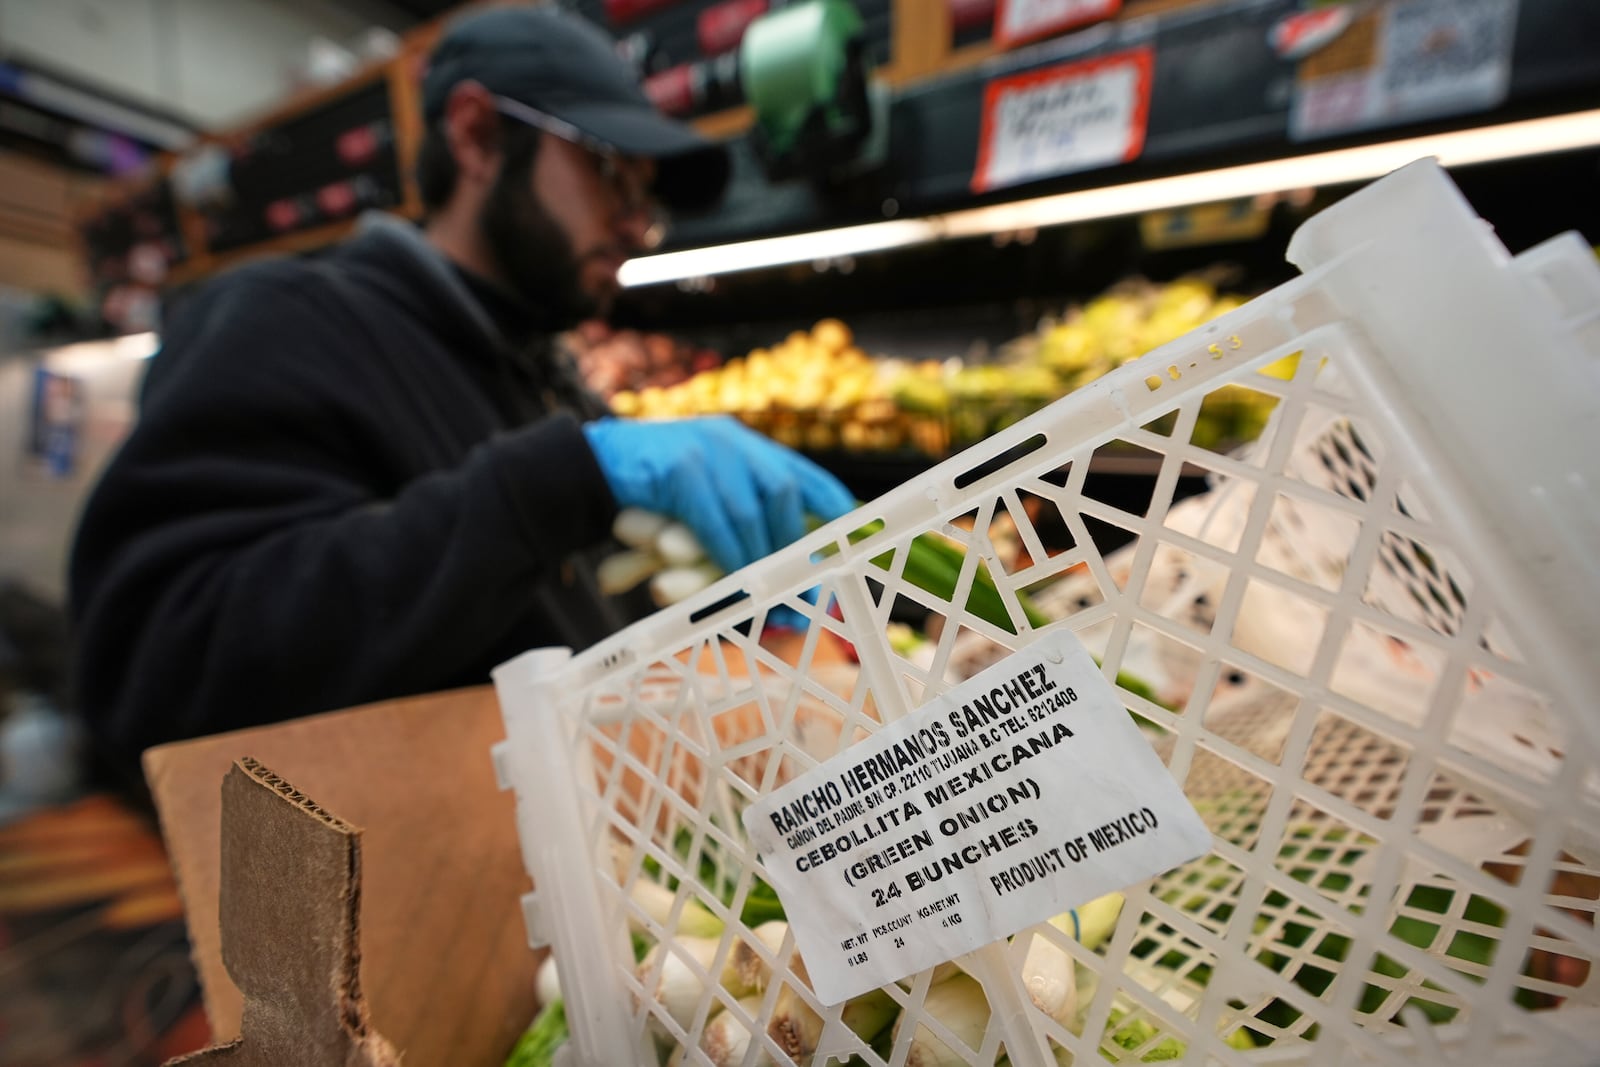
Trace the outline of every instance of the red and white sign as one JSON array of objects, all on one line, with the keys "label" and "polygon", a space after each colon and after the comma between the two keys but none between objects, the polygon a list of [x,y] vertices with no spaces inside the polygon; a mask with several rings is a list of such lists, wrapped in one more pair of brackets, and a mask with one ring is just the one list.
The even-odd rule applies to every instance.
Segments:
[{"label": "red and white sign", "polygon": [[340,134],[336,141],[336,152],[342,163],[349,167],[360,167],[370,162],[379,152],[379,141],[372,124],[368,124],[349,129]]},{"label": "red and white sign", "polygon": [[1270,32],[1270,41],[1277,55],[1285,59],[1298,60],[1315,53],[1334,41],[1350,26],[1354,16],[1350,5],[1338,5],[1298,13],[1280,20]]},{"label": "red and white sign", "polygon": [[996,80],[987,85],[978,157],[971,185],[974,192],[980,193],[1066,173],[1131,161],[1141,154],[1146,133],[1153,66],[1153,51],[1147,47]]},{"label": "red and white sign", "polygon": [[695,109],[694,79],[690,64],[681,64],[652,75],[645,79],[643,88],[647,96],[658,110],[672,116],[686,116]]},{"label": "red and white sign", "polygon": [[270,228],[276,231],[286,231],[292,229],[301,222],[300,208],[292,198],[284,198],[269,203],[265,209],[265,218]]},{"label": "red and white sign", "polygon": [[1120,9],[1122,0],[1000,0],[994,24],[994,41],[1005,48],[1062,32],[1067,29],[1108,18]]},{"label": "red and white sign", "polygon": [[357,197],[353,185],[345,180],[323,186],[316,194],[316,202],[319,209],[327,216],[336,218],[352,212],[357,206]]},{"label": "red and white sign", "polygon": [[992,29],[998,0],[946,0],[952,31],[961,33],[983,27]]},{"label": "red and white sign", "polygon": [[639,19],[676,4],[680,0],[605,0],[603,5],[606,18],[616,27]]},{"label": "red and white sign", "polygon": [[697,38],[702,54],[709,57],[718,56],[737,47],[749,25],[768,10],[768,0],[729,0],[700,12],[697,21]]}]

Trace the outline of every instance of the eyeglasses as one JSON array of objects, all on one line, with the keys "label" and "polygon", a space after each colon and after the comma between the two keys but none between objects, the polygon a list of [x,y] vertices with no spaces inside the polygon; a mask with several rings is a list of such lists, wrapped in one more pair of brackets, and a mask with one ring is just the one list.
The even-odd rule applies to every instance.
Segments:
[{"label": "eyeglasses", "polygon": [[496,109],[502,115],[549,134],[583,149],[594,159],[598,176],[609,189],[629,216],[643,215],[651,220],[649,246],[659,243],[664,221],[661,205],[651,193],[648,182],[627,166],[624,157],[612,146],[588,134],[562,119],[503,96],[496,96]]}]

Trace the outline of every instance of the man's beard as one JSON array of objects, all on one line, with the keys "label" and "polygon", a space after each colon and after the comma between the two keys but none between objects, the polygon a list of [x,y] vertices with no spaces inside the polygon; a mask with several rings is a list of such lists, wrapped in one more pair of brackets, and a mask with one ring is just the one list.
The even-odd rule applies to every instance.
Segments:
[{"label": "man's beard", "polygon": [[[565,330],[587,320],[602,317],[610,310],[611,294],[595,295],[585,291],[581,283],[582,265],[569,238],[528,189],[528,173],[513,174],[502,171],[483,207],[478,223],[506,287],[554,331]],[[613,248],[591,250],[584,258],[613,254]]]}]

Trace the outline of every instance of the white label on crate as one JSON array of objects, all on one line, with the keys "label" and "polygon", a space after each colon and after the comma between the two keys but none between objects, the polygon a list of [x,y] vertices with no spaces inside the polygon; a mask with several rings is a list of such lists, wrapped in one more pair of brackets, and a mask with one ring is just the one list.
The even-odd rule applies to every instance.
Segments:
[{"label": "white label on crate", "polygon": [[1128,161],[1140,155],[1145,139],[1153,58],[1150,48],[1140,48],[1103,57],[998,79],[986,85],[979,153],[972,181],[974,192],[984,192],[1041,178]]},{"label": "white label on crate", "polygon": [[744,812],[744,825],[783,903],[817,996],[832,1005],[969,952],[1206,853],[1211,835],[1077,637],[1057,630],[770,794]]},{"label": "white label on crate", "polygon": [[1502,102],[1508,90],[1519,0],[1406,0],[1385,6],[1370,16],[1378,20],[1370,64],[1298,82],[1289,119],[1292,138],[1307,139],[1491,108]]},{"label": "white label on crate", "polygon": [[1069,28],[1112,16],[1121,7],[1121,0],[1000,0],[994,22],[994,39],[1004,47],[1056,33]]}]

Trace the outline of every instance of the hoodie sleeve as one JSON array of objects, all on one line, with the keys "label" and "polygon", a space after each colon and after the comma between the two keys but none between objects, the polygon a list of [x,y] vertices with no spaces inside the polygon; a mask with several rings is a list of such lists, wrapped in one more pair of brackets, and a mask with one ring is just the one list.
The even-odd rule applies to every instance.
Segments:
[{"label": "hoodie sleeve", "polygon": [[71,564],[72,607],[79,630],[79,700],[112,757],[128,762],[151,744],[458,684],[526,618],[534,585],[549,580],[572,551],[604,540],[615,507],[576,419],[557,415],[477,445],[458,466],[406,481],[392,468],[392,435],[428,431],[371,409],[370,351],[356,356],[346,327],[290,276],[265,274],[230,286],[176,322],[145,386],[143,416],[94,491],[80,524]]}]

